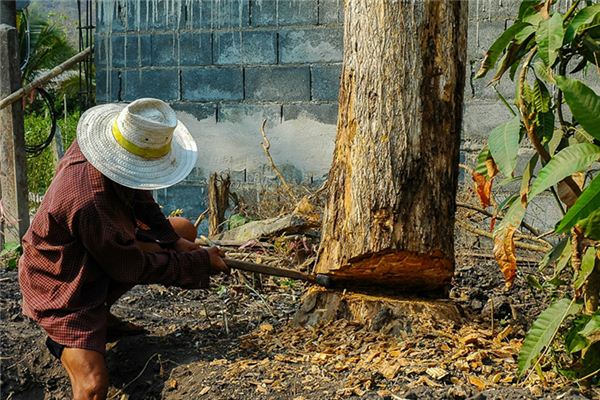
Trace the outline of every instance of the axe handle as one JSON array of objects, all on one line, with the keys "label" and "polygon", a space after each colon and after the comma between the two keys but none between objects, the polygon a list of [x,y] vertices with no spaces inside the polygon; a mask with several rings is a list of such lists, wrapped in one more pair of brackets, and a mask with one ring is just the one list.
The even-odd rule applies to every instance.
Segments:
[{"label": "axe handle", "polygon": [[258,273],[272,276],[283,277],[314,283],[315,283],[315,278],[311,275],[298,271],[273,267],[268,265],[252,263],[228,258],[224,258],[224,261],[227,266],[231,268],[245,271]]}]

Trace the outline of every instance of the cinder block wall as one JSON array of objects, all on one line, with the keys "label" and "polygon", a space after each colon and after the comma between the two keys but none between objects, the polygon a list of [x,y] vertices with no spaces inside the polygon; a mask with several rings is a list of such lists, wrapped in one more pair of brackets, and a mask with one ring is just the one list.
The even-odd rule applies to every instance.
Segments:
[{"label": "cinder block wall", "polygon": [[[97,102],[130,101],[143,96],[159,97],[171,103],[198,141],[200,156],[196,171],[183,183],[156,194],[167,209],[184,208],[190,216],[204,208],[206,175],[216,171],[230,171],[237,183],[262,184],[274,178],[266,164],[260,143],[259,127],[263,118],[268,118],[267,133],[271,140],[271,154],[293,182],[312,182],[322,180],[330,165],[335,135],[338,89],[342,58],[343,0],[106,0],[98,2],[96,44]],[[462,160],[474,160],[491,129],[511,116],[485,79],[473,79],[485,52],[516,15],[520,0],[469,0],[468,61],[466,76]],[[558,210],[551,201],[541,198],[540,213],[532,213],[531,217],[546,226],[551,226],[558,217]],[[514,84],[504,79],[498,89],[509,101],[514,98]],[[549,212],[552,217],[536,218]]]},{"label": "cinder block wall", "polygon": [[340,0],[215,0],[117,1],[104,0],[98,2],[96,44],[97,88],[97,102],[130,101],[143,96],[158,97],[170,102],[174,108],[190,114],[198,119],[212,118],[216,121],[237,121],[241,116],[253,115],[259,110],[274,123],[295,118],[302,112],[319,122],[335,124],[338,87],[342,56],[342,5]]}]

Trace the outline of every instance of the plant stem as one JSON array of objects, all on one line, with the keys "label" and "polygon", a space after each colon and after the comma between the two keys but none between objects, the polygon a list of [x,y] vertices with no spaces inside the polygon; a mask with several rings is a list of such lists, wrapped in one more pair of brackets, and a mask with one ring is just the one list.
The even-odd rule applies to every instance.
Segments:
[{"label": "plant stem", "polygon": [[513,109],[512,107],[505,98],[499,91],[497,88],[497,85],[493,85],[493,87],[497,95],[500,99],[502,101],[512,114],[513,116],[517,116],[517,114]]}]

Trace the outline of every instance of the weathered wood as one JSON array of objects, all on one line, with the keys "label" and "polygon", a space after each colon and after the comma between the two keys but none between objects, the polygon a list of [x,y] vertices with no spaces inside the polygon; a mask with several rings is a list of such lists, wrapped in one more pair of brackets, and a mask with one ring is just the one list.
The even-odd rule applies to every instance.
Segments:
[{"label": "weathered wood", "polygon": [[307,230],[318,226],[314,221],[308,220],[300,215],[294,214],[290,214],[280,217],[276,217],[258,221],[252,221],[230,230],[223,232],[215,238],[219,240],[224,240],[247,241],[253,239],[268,238],[278,236],[285,234],[301,233]]},{"label": "weathered wood", "polygon": [[[28,195],[26,171],[26,161],[24,137],[23,112],[21,102],[16,102],[11,106],[0,110],[0,183],[1,193],[0,198],[3,214],[0,218],[2,221],[3,241],[19,241],[26,231],[29,225],[28,204]],[[19,67],[17,33],[16,28],[6,24],[0,24],[0,98],[3,98],[19,88],[21,84],[21,76]]]},{"label": "weathered wood", "polygon": [[347,0],[345,11],[344,38],[344,62],[341,81],[336,144],[328,183],[329,194],[324,217],[322,242],[316,271],[341,279],[374,286],[442,288],[450,283],[454,267],[453,233],[466,53],[467,1],[421,1]]},{"label": "weathered wood", "polygon": [[444,300],[431,300],[399,298],[391,296],[375,296],[361,293],[333,291],[317,287],[311,287],[303,297],[300,308],[294,318],[293,323],[304,326],[311,326],[339,319],[345,319],[359,323],[368,329],[381,332],[386,334],[397,335],[401,333],[411,333],[420,330],[425,320],[431,323],[441,322],[460,323],[462,319],[461,311],[454,303]]},{"label": "weathered wood", "polygon": [[209,177],[208,192],[209,227],[209,236],[214,236],[222,231],[222,225],[225,220],[225,212],[228,207],[230,180],[229,174],[218,177],[216,173],[214,173]]}]

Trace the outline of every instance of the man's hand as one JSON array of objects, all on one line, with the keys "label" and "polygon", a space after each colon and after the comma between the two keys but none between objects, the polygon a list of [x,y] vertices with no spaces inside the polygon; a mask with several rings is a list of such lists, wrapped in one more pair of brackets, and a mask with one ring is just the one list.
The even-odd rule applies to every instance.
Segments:
[{"label": "man's hand", "polygon": [[230,269],[225,263],[223,259],[225,255],[223,251],[219,248],[215,246],[206,249],[208,253],[211,267],[211,272],[215,274],[222,272],[226,274],[230,274]]},{"label": "man's hand", "polygon": [[174,242],[173,249],[178,252],[183,252],[197,250],[200,246],[197,244],[183,238],[179,238],[175,243]]}]

